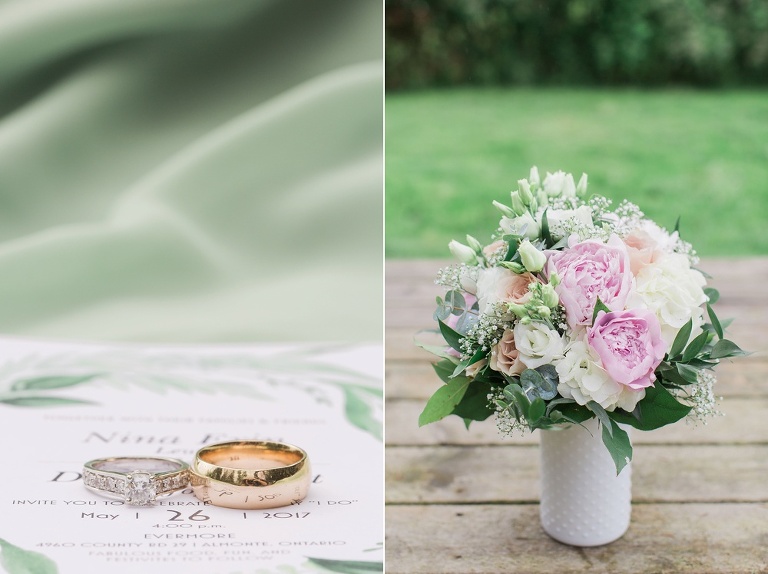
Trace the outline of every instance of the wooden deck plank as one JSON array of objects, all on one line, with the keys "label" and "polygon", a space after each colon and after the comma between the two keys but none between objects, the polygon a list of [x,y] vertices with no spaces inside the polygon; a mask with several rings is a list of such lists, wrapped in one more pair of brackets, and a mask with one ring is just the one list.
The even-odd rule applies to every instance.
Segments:
[{"label": "wooden deck plank", "polygon": [[[467,446],[389,447],[386,459],[387,503],[485,504],[498,502],[535,503],[539,501],[539,451],[536,445],[519,446]],[[633,502],[768,502],[768,445],[737,445],[726,447],[706,445],[666,446],[642,445],[635,449],[632,466]]]},{"label": "wooden deck plank", "polygon": [[539,526],[538,505],[451,505],[426,507],[422,505],[388,506],[386,512],[386,571],[390,574],[495,574],[499,572],[529,574],[625,574],[650,573],[703,574],[762,573],[768,571],[768,504],[639,504],[634,506],[630,528],[623,538],[607,546],[580,549],[560,544],[550,539]]}]

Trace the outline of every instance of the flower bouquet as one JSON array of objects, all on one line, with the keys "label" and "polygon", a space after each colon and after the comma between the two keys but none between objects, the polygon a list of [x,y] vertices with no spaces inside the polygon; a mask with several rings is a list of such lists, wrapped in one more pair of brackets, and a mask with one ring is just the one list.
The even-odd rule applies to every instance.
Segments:
[{"label": "flower bouquet", "polygon": [[738,346],[723,336],[727,323],[719,320],[711,306],[718,298],[717,290],[706,286],[706,275],[695,267],[699,261],[691,245],[680,238],[677,224],[671,233],[647,218],[637,206],[625,200],[613,209],[609,200],[599,195],[586,198],[587,174],[576,183],[570,173],[548,173],[542,181],[535,166],[527,179],[520,180],[509,205],[493,202],[501,215],[498,229],[487,246],[467,235],[467,244],[452,241],[448,247],[461,263],[440,270],[436,282],[448,291],[437,299],[436,319],[447,346],[422,346],[442,359],[433,367],[445,384],[430,398],[418,421],[421,426],[451,414],[461,416],[467,425],[495,415],[498,430],[506,436],[517,430],[554,429],[592,422],[610,456],[616,477],[632,458],[632,446],[626,427],[649,431],[688,417],[700,420],[718,414],[712,370],[721,359],[745,354]]}]

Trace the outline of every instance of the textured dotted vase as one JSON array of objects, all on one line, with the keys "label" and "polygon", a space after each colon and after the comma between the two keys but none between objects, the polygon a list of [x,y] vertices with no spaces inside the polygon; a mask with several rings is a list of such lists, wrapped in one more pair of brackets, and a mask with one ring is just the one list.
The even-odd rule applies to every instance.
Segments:
[{"label": "textured dotted vase", "polygon": [[575,425],[564,429],[541,431],[541,494],[540,515],[543,528],[553,539],[566,544],[583,547],[607,544],[621,537],[629,527],[631,511],[631,464],[626,466],[617,477],[613,461],[603,443],[597,420],[593,418],[583,423],[586,429]]}]

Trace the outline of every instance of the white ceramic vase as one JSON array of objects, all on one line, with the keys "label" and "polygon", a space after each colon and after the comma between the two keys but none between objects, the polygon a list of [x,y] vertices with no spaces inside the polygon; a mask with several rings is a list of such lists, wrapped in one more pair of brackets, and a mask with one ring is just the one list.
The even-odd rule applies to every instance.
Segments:
[{"label": "white ceramic vase", "polygon": [[542,525],[547,534],[559,542],[582,547],[603,545],[614,541],[622,536],[629,527],[631,511],[631,464],[626,466],[618,476],[612,459],[603,443],[597,420],[593,418],[583,423],[586,429],[575,425],[562,429],[541,431],[541,494],[540,515]]}]

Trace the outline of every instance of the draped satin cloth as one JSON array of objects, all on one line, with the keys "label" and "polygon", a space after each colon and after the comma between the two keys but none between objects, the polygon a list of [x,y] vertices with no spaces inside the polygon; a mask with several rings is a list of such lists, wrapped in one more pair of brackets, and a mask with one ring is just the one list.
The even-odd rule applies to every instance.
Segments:
[{"label": "draped satin cloth", "polygon": [[371,0],[0,0],[0,332],[5,334],[86,340],[223,341],[381,340],[382,333],[383,267],[382,4]]}]

